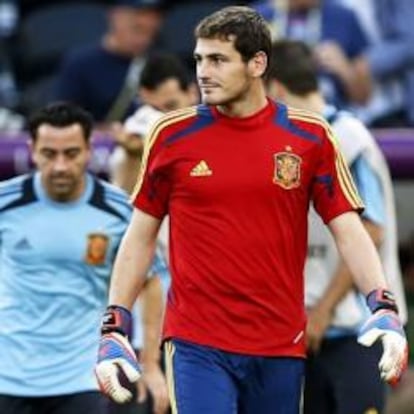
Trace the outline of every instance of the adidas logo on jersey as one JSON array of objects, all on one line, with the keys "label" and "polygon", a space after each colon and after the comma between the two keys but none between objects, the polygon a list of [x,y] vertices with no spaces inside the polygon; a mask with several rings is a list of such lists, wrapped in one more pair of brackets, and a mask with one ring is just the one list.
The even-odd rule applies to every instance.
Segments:
[{"label": "adidas logo on jersey", "polygon": [[191,176],[196,177],[207,176],[211,176],[213,172],[212,171],[209,167],[206,161],[202,160],[191,170],[190,175]]},{"label": "adidas logo on jersey", "polygon": [[26,238],[24,238],[20,240],[15,244],[14,248],[20,250],[27,250],[32,248],[32,247],[29,242]]}]

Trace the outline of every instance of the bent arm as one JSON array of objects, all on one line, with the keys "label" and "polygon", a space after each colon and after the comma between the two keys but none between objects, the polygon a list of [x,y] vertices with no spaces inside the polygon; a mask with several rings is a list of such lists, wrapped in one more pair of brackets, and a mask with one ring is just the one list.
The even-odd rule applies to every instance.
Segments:
[{"label": "bent arm", "polygon": [[146,279],[147,272],[150,266],[153,257],[156,244],[156,237],[160,224],[160,220],[135,208],[132,217],[130,224],[122,240],[115,262],[113,270],[109,294],[109,304],[122,306],[130,310]]},{"label": "bent arm", "polygon": [[353,280],[361,292],[366,295],[375,289],[382,288],[386,288],[387,286],[378,254],[374,243],[357,214],[353,212],[349,212],[341,215],[330,221],[329,226],[335,240],[338,249],[344,261],[344,265],[348,268]]}]

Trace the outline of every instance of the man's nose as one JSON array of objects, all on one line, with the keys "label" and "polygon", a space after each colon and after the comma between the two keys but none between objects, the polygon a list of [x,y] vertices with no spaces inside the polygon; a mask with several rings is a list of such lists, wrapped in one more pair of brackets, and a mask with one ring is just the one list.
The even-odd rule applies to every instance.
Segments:
[{"label": "man's nose", "polygon": [[210,66],[207,61],[201,61],[199,62],[198,62],[196,70],[198,79],[204,81],[209,79],[211,74],[210,68],[211,64]]},{"label": "man's nose", "polygon": [[66,171],[68,167],[68,162],[66,158],[63,154],[59,154],[54,161],[53,167],[54,171]]}]

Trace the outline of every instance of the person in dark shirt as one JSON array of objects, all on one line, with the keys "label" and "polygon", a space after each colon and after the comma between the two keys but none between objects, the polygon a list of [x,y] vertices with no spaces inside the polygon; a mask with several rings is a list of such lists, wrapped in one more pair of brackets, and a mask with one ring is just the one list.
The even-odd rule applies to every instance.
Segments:
[{"label": "person in dark shirt", "polygon": [[350,10],[338,4],[319,0],[282,0],[278,1],[260,0],[251,5],[268,21],[274,40],[285,37],[295,40],[304,41],[312,48],[319,67],[318,79],[325,99],[336,106],[343,107],[353,103],[364,104],[371,95],[371,81],[369,67],[362,58],[363,53],[368,45],[368,39],[355,14]]},{"label": "person in dark shirt", "polygon": [[108,10],[108,29],[99,44],[86,46],[72,51],[64,58],[57,84],[56,99],[70,101],[80,105],[91,112],[97,122],[101,124],[122,119],[133,112],[133,99],[135,95],[141,69],[145,61],[145,56],[152,45],[159,29],[162,16],[160,2],[155,0],[120,0]]}]

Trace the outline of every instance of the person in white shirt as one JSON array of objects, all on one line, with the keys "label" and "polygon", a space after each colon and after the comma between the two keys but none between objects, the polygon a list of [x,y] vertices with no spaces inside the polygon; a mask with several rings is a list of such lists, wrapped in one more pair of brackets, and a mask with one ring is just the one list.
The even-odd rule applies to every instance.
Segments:
[{"label": "person in white shirt", "polygon": [[[340,259],[333,239],[312,208],[309,217],[309,248],[305,271],[305,300],[308,313],[307,342],[309,357],[307,365],[304,405],[304,414],[358,414],[368,412],[383,413],[385,397],[384,387],[376,368],[381,352],[379,347],[365,348],[356,341],[358,329],[368,316],[369,312],[359,293],[352,284],[352,277],[348,269]],[[402,322],[406,322],[407,314],[397,254],[397,240],[394,199],[390,175],[385,159],[370,132],[355,116],[327,105],[318,89],[315,64],[310,50],[304,43],[292,41],[281,41],[274,44],[268,83],[270,95],[292,106],[313,111],[323,115],[331,123],[365,206],[362,219],[368,231],[378,248],[389,284],[395,293]]]}]

